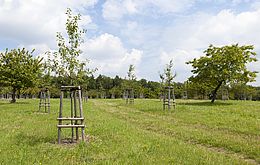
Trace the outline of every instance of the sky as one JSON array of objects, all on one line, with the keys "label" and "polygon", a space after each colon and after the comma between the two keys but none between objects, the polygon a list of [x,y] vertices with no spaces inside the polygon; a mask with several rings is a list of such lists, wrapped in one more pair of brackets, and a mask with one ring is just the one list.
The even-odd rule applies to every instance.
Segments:
[{"label": "sky", "polygon": [[[159,81],[159,72],[163,72],[166,63],[173,58],[174,64],[174,70],[177,75],[174,81],[183,82],[191,75],[192,66],[185,64],[186,62],[204,55],[203,52],[211,44],[218,46],[228,45],[237,43],[241,45],[247,44],[254,45],[257,53],[257,57],[259,61],[248,65],[248,68],[253,71],[260,71],[260,0],[78,0],[74,1],[70,0],[0,0],[0,51],[21,47],[29,49],[36,49],[35,56],[39,55],[43,56],[46,51],[53,50],[57,50],[56,41],[56,33],[61,32],[65,37],[66,8],[71,8],[74,14],[81,13],[80,27],[86,29],[87,33],[83,36],[85,42],[80,46],[83,52],[80,57],[81,60],[89,59],[88,67],[93,68],[99,68],[95,75],[102,74],[113,77],[116,75],[123,77],[127,76],[127,71],[130,64],[134,65],[136,69],[136,75],[138,79],[144,78],[148,80]],[[260,73],[258,73],[258,77],[252,85],[260,86]]]}]

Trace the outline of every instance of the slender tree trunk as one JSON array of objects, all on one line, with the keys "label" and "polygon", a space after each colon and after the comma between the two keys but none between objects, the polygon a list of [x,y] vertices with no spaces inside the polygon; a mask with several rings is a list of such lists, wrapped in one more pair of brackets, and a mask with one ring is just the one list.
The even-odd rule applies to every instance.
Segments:
[{"label": "slender tree trunk", "polygon": [[20,90],[18,90],[18,99],[20,99]]},{"label": "slender tree trunk", "polygon": [[215,88],[212,94],[212,98],[211,103],[215,103],[214,102],[216,98],[218,89],[219,89],[223,82],[222,80],[221,82],[219,82],[218,86]]},{"label": "slender tree trunk", "polygon": [[12,94],[12,98],[11,103],[15,103],[16,101],[16,88],[13,87]]}]

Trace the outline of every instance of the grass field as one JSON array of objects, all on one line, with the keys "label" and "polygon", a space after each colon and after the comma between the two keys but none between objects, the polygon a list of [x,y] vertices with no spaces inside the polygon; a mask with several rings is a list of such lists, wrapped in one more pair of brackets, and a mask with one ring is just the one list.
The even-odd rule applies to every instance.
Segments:
[{"label": "grass field", "polygon": [[[158,100],[135,100],[135,105],[125,105],[124,100],[91,100],[83,105],[84,109],[85,122],[87,126],[86,132],[88,139],[87,143],[81,142],[77,144],[69,144],[57,145],[57,121],[59,101],[58,99],[51,100],[51,114],[43,114],[34,112],[38,109],[38,100],[30,100],[20,99],[16,104],[11,104],[6,101],[0,100],[0,164],[193,164],[260,164],[260,102],[242,101],[218,101],[212,105],[209,101],[177,100],[177,108],[170,112],[162,110],[162,103]],[[63,136],[69,137],[70,131],[63,131]],[[66,103],[68,106],[68,99]]]}]

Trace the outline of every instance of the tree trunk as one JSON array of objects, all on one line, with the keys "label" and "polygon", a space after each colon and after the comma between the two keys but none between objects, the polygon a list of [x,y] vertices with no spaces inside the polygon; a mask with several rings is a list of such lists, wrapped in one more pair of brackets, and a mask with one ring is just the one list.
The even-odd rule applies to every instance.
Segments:
[{"label": "tree trunk", "polygon": [[18,99],[20,99],[20,94],[21,96],[20,90],[18,90]]},{"label": "tree trunk", "polygon": [[13,88],[12,93],[12,98],[11,103],[15,103],[16,101],[16,88]]},{"label": "tree trunk", "polygon": [[218,89],[219,89],[223,82],[222,80],[221,82],[219,82],[218,86],[215,88],[212,94],[212,98],[211,103],[215,103],[214,102],[216,98]]}]

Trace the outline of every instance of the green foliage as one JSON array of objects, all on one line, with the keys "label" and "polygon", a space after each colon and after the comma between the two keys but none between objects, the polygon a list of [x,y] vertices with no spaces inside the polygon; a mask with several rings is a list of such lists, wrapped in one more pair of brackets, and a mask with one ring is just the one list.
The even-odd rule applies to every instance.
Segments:
[{"label": "green foliage", "polygon": [[198,84],[202,87],[211,89],[212,93],[212,102],[214,102],[218,90],[222,84],[241,83],[245,83],[254,81],[256,76],[256,72],[249,71],[246,67],[248,63],[257,61],[255,52],[253,52],[254,47],[252,45],[248,45],[240,46],[237,43],[236,45],[217,47],[210,45],[208,49],[204,51],[205,56],[201,57],[198,59],[194,59],[191,61],[187,62],[187,64],[191,64],[193,68],[192,72],[195,76],[190,77],[189,80],[194,83]]},{"label": "green foliage", "polygon": [[29,52],[25,48],[21,49],[14,49],[10,51],[6,50],[4,53],[0,53],[0,83],[4,86],[8,86],[12,87],[12,91],[13,95],[12,98],[12,102],[16,102],[15,97],[16,91],[21,89],[24,88],[33,87],[37,85],[38,84],[41,73],[42,65],[41,63],[42,59],[37,57],[38,58],[34,58],[32,55],[33,51]]},{"label": "green foliage", "polygon": [[162,86],[172,86],[173,84],[173,80],[176,76],[176,73],[173,73],[173,60],[170,60],[168,65],[167,63],[164,70],[164,73],[163,74],[159,74],[161,81]]},{"label": "green foliage", "polygon": [[[80,30],[78,23],[79,22],[81,18],[80,14],[74,15],[72,15],[72,11],[68,8],[66,12],[67,18],[66,26],[66,30],[68,38],[67,42],[66,43],[66,38],[62,36],[62,34],[58,32],[56,38],[57,36],[57,43],[59,48],[57,52],[52,53],[48,52],[49,57],[47,63],[47,68],[52,68],[52,71],[55,71],[56,74],[69,80],[70,85],[74,85],[81,84],[83,80],[82,80],[84,76],[90,74],[94,72],[94,70],[86,69],[86,63],[89,61],[82,62],[78,59],[79,55],[83,52],[80,50],[80,46],[83,41],[82,36],[85,32],[85,30]],[[64,85],[68,85],[69,84],[64,84]]]},{"label": "green foliage", "polygon": [[129,80],[136,80],[135,72],[135,68],[134,65],[131,64],[129,67],[129,69],[127,73],[128,79]]},{"label": "green foliage", "polygon": [[132,65],[129,65],[129,68],[127,74],[127,80],[125,77],[125,81],[124,79],[122,85],[123,90],[125,89],[136,88],[137,86],[136,82],[135,69],[134,65],[130,64]]}]

